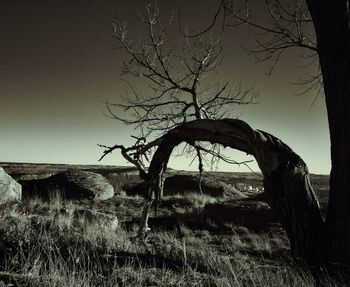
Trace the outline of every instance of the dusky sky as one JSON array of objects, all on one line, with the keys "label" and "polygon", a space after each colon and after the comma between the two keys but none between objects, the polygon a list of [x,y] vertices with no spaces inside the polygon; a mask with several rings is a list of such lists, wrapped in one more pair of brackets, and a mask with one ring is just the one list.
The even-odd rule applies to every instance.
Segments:
[{"label": "dusky sky", "polygon": [[[97,147],[98,143],[110,145],[117,143],[128,145],[132,143],[131,134],[135,134],[130,126],[124,126],[106,116],[103,101],[117,99],[125,89],[125,85],[120,79],[120,67],[125,55],[120,50],[113,49],[114,43],[111,37],[111,23],[116,14],[130,25],[130,30],[137,34],[137,9],[142,9],[148,1],[129,0],[101,1],[96,0],[54,1],[37,0],[29,1],[14,1],[6,0],[1,2],[0,13],[0,33],[1,37],[0,60],[0,162],[34,162],[82,164],[96,164],[103,150]],[[313,67],[303,68],[308,60],[298,57],[298,51],[293,50],[286,53],[270,77],[266,76],[270,63],[258,63],[241,47],[254,44],[255,34],[243,27],[239,29],[228,29],[216,31],[222,39],[224,60],[218,74],[213,76],[230,82],[255,83],[260,92],[260,104],[234,107],[240,117],[255,128],[264,130],[280,138],[304,159],[312,173],[330,173],[330,145],[326,110],[323,97],[319,98],[310,109],[316,93],[296,96],[303,88],[293,83],[313,72]],[[170,1],[158,1],[162,15],[168,15],[172,9],[176,12],[181,8],[183,24],[197,31],[209,23],[219,1],[188,1],[182,0]],[[187,166],[191,160],[176,158],[170,162],[170,166],[177,169],[195,169],[197,165]],[[116,152],[103,160],[102,164],[126,165],[125,160]],[[219,168],[226,171],[247,171],[245,167],[223,165]],[[233,158],[241,160],[242,154],[230,150]],[[259,169],[252,163],[253,170]],[[142,88],[142,81],[136,84]]]}]

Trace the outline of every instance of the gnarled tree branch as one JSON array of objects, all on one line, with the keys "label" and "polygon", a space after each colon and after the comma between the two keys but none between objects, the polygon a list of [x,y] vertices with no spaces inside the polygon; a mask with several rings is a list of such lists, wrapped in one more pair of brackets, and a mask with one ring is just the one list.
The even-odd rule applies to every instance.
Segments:
[{"label": "gnarled tree branch", "polygon": [[[158,143],[159,145],[152,159],[147,175],[150,188],[158,181],[159,176],[164,170],[174,148],[182,142],[192,143],[196,141],[206,141],[214,144],[218,144],[245,152],[254,156],[264,176],[264,186],[269,198],[269,203],[278,216],[282,225],[285,229],[289,238],[293,254],[308,261],[317,258],[319,244],[323,223],[317,199],[311,186],[307,167],[303,160],[290,148],[279,139],[263,131],[255,130],[243,121],[235,119],[206,120],[197,120],[183,124],[167,132]],[[152,198],[159,197],[156,193]],[[141,228],[147,226],[145,222]],[[153,191],[157,193],[157,189]]]}]

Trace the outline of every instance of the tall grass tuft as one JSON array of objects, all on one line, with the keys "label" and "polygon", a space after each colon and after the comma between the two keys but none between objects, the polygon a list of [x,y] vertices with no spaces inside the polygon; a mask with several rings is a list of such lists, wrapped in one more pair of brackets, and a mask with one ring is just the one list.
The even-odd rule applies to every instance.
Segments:
[{"label": "tall grass tuft", "polygon": [[[253,234],[246,230],[226,235],[219,235],[204,231],[187,230],[182,238],[172,231],[162,231],[150,234],[145,241],[133,240],[134,231],[125,231],[122,227],[115,228],[110,225],[84,217],[84,213],[76,216],[79,206],[73,202],[66,202],[58,196],[47,202],[35,198],[23,203],[7,205],[0,210],[0,234],[2,234],[0,246],[0,282],[22,286],[175,286],[253,286],[276,287],[284,286],[307,287],[316,285],[313,277],[308,269],[295,263],[282,251],[287,249],[277,237],[264,234]],[[331,278],[325,276],[325,287],[337,286]]]}]

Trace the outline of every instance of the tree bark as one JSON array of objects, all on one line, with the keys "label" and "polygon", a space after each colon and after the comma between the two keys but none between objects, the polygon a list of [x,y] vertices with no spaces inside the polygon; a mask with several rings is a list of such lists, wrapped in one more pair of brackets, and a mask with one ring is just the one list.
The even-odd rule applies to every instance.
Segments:
[{"label": "tree bark", "polygon": [[[350,121],[350,44],[346,50],[339,50],[340,59],[336,59],[329,57],[323,64],[327,70],[332,72],[324,76],[326,98],[330,133],[332,170],[330,176],[330,191],[326,222],[325,243],[329,259],[340,263],[350,265],[350,129],[348,125]],[[327,57],[326,53],[323,58]]]},{"label": "tree bark", "polygon": [[327,109],[330,134],[331,148],[331,159],[332,167],[330,179],[330,192],[325,231],[324,238],[324,255],[329,261],[333,261],[344,264],[350,265],[350,129],[348,125],[350,122],[350,14],[349,10],[350,0],[325,1],[307,0],[308,7],[312,16],[317,38],[317,46],[320,64],[323,77],[325,97]]},{"label": "tree bark", "polygon": [[198,120],[186,123],[171,130],[163,137],[152,159],[148,172],[149,181],[157,179],[157,175],[161,173],[168,161],[173,149],[182,142],[205,141],[218,144],[245,152],[254,156],[264,176],[264,187],[269,197],[271,206],[278,216],[282,225],[286,230],[290,243],[293,255],[303,258],[306,262],[314,262],[319,260],[319,237],[322,232],[323,223],[317,199],[310,183],[308,170],[304,161],[279,139],[265,132],[256,130],[243,121],[234,119],[225,119],[223,120]]}]

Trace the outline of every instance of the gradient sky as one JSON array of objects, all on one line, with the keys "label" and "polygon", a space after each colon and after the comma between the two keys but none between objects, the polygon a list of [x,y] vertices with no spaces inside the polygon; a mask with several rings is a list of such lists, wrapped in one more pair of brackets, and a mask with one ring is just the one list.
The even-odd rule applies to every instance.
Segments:
[{"label": "gradient sky", "polygon": [[[130,24],[130,29],[137,32],[136,19],[137,8],[142,8],[147,1],[127,0],[114,1],[84,0],[72,0],[49,1],[45,0],[21,1],[4,0],[0,6],[0,162],[35,162],[83,164],[96,164],[102,150],[97,147],[98,143],[110,145],[117,143],[128,145],[131,141],[132,129],[104,116],[103,101],[116,99],[126,87],[120,79],[120,66],[124,56],[119,50],[112,49],[114,43],[110,36],[112,20],[116,14]],[[221,32],[224,50],[224,61],[219,73],[214,76],[232,82],[255,83],[261,94],[260,104],[241,107],[235,107],[235,111],[253,127],[267,131],[280,138],[304,159],[312,173],[330,173],[330,149],[328,127],[324,100],[321,96],[310,110],[315,94],[299,96],[294,95],[301,91],[301,87],[291,84],[306,76],[312,70],[301,67],[306,61],[297,57],[297,51],[290,51],[282,59],[271,77],[267,77],[268,64],[257,63],[240,46],[253,44],[254,34],[246,30],[226,29]],[[159,1],[162,15],[181,7],[183,22],[194,29],[205,27],[216,8],[216,1],[200,1]],[[171,161],[170,166],[179,169],[194,169],[196,165],[188,166],[189,161],[177,158]],[[126,163],[117,152],[101,163],[122,165]],[[221,170],[239,171],[247,169],[222,165]],[[233,158],[240,160],[242,155],[237,152],[230,152]],[[252,168],[258,170],[253,163]]]}]

